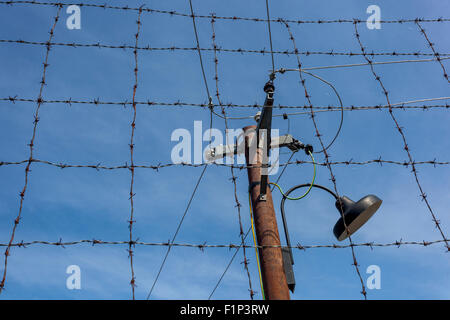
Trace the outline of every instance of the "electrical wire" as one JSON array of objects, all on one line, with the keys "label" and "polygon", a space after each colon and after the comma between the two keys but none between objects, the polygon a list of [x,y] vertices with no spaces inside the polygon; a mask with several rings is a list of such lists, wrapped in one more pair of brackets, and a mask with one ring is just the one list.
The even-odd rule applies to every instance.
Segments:
[{"label": "electrical wire", "polygon": [[[164,267],[173,244],[176,238],[184,220],[190,207],[197,190],[202,180],[206,170],[208,166],[205,166],[200,175],[197,181],[188,203],[186,207],[182,217],[178,224],[176,231],[172,239],[168,248],[158,271],[157,275],[154,280],[151,288],[147,296],[146,300],[149,300],[162,271]],[[199,39],[195,21],[195,17],[193,9],[191,0],[189,0],[190,9],[193,22],[193,27],[195,35],[202,74],[206,91],[210,106],[212,100],[210,94],[205,74],[199,42]],[[213,109],[211,106],[210,111],[210,128],[212,130],[213,120]],[[210,129],[210,141],[212,140],[212,132]]]},{"label": "electrical wire", "polygon": [[201,174],[198,179],[194,189],[192,193],[186,208],[174,234],[169,246],[168,246],[167,250],[156,277],[148,294],[146,299],[149,300],[150,297],[158,280],[163,268],[164,268],[166,262],[171,249],[174,242],[178,234],[182,224],[184,220],[192,202],[197,190],[200,183],[206,170],[207,166],[205,166]]},{"label": "electrical wire", "polygon": [[[262,294],[263,300],[265,300],[261,271],[258,251],[255,233],[254,226],[253,214],[252,209],[251,196],[249,192],[249,205],[250,211],[251,225],[253,236],[254,243],[255,247],[255,252],[258,268],[259,277]],[[311,183],[308,189],[302,196],[294,198],[289,197],[284,194],[280,186],[276,183],[269,182],[269,184],[277,187],[283,196],[283,202],[284,199],[295,200],[299,200],[307,196],[312,188],[314,184],[316,175],[316,169],[315,160],[312,153],[308,152],[312,160],[314,168],[313,178]],[[285,238],[288,239],[287,233]],[[287,230],[285,225],[285,227],[285,233]],[[292,251],[291,254],[291,259],[292,257]]]},{"label": "electrical wire", "polygon": [[[253,236],[253,239],[255,247],[255,254],[257,262],[261,291],[263,300],[265,300],[264,288],[263,287],[262,276],[261,272],[259,256],[258,251],[257,244],[254,227],[253,213],[252,208],[251,198],[251,194],[249,192],[249,206],[251,222],[251,228]],[[312,187],[313,183],[314,183],[316,170],[315,163],[313,156],[310,151],[309,153],[313,161],[314,167],[314,172],[313,181],[311,186],[307,193],[304,195],[305,197]],[[280,187],[277,183],[268,183],[270,184],[278,187],[281,193],[283,194]],[[293,151],[289,159],[291,159],[294,154],[295,154],[295,151]],[[286,167],[285,167],[281,173],[279,179],[286,168]]]},{"label": "electrical wire", "polygon": [[[286,241],[287,245],[290,246],[290,241],[288,228],[284,211],[284,203],[286,199],[291,200],[299,200],[303,198],[308,195],[314,185],[316,174],[316,166],[314,158],[312,153],[308,152],[312,160],[312,161],[314,168],[313,178],[311,184],[307,184],[302,186],[309,186],[308,190],[301,196],[299,197],[293,198],[288,196],[294,189],[295,187],[290,189],[286,194],[282,191],[281,187],[276,183],[270,183],[278,188],[280,192],[283,196],[281,203],[281,212]],[[294,262],[292,250],[293,249],[290,249],[289,252],[291,259],[292,265]]]},{"label": "electrical wire", "polygon": [[271,53],[272,67],[272,74],[276,73],[275,72],[274,54],[273,50],[272,39],[271,28],[270,24],[270,20],[269,7],[268,0],[266,0],[266,4],[267,20],[268,29],[270,44]]},{"label": "electrical wire", "polygon": [[209,102],[211,105],[211,97],[207,81],[203,64],[202,55],[200,50],[199,39],[197,30],[196,26],[195,17],[191,0],[189,0],[190,9],[193,22],[193,27],[195,35],[198,53],[199,58],[201,67],[202,74],[205,86],[206,91],[208,96]]},{"label": "electrical wire", "polygon": [[286,192],[286,194],[283,194],[283,197],[281,201],[280,207],[282,220],[285,233],[285,235],[286,243],[289,248],[289,252],[291,259],[293,265],[294,261],[293,256],[291,245],[288,228],[287,223],[284,206],[286,198],[287,199],[289,199],[288,195],[294,191],[300,188],[305,187],[309,187],[309,190],[313,187],[321,189],[328,192],[329,193],[337,200],[338,200],[338,196],[332,191],[324,186],[312,184],[301,184],[293,187]]},{"label": "electrical wire", "polygon": [[276,186],[280,192],[283,196],[283,198],[285,198],[289,200],[299,200],[307,196],[311,190],[314,184],[316,175],[316,166],[314,158],[312,153],[310,151],[309,153],[310,157],[311,157],[314,169],[313,178],[311,183],[308,189],[302,196],[293,198],[288,196],[287,194],[284,194],[280,186],[276,183],[274,183],[270,182],[269,184]]},{"label": "electrical wire", "polygon": [[334,86],[334,85],[322,78],[314,74],[307,71],[300,71],[314,77],[330,86],[333,90],[338,98],[340,104],[341,114],[340,123],[337,131],[334,137],[330,143],[325,148],[320,151],[313,153],[321,153],[329,149],[334,143],[338,137],[341,131],[343,123],[344,117],[344,108],[342,100],[337,90]]},{"label": "electrical wire", "polygon": [[255,253],[257,264],[259,276],[260,285],[261,289],[262,299],[266,301],[265,297],[262,279],[259,256],[258,251],[257,244],[254,227],[253,213],[252,208],[251,195],[249,192],[249,206],[251,222],[251,226],[253,237],[254,244],[255,248]]},{"label": "electrical wire", "polygon": [[[317,154],[319,153],[323,153],[324,151],[329,149],[334,143],[338,137],[341,131],[343,125],[344,117],[344,108],[342,100],[335,86],[326,80],[319,76],[310,72],[301,69],[296,70],[299,71],[309,75],[323,82],[332,88],[332,89],[336,95],[339,101],[341,114],[339,126],[335,135],[331,142],[323,149],[324,150],[313,152]],[[226,118],[230,120],[241,120],[246,119],[253,118],[253,116],[233,117],[229,117],[227,116]],[[212,111],[215,115],[221,118],[225,118],[226,117],[218,114],[213,111]],[[282,114],[280,115],[272,115],[275,117],[279,117],[283,116]],[[297,113],[300,114],[306,113],[310,114],[310,112],[305,112],[301,113]]]},{"label": "electrical wire", "polygon": [[[319,70],[339,68],[344,68],[364,66],[371,65],[368,63],[360,63],[358,64],[335,65],[326,66],[312,67],[299,69],[291,68],[283,68],[276,70],[275,69],[275,73],[281,73],[293,71],[302,71]],[[405,63],[426,62],[430,62],[439,61],[435,58],[431,59],[424,59],[402,60],[391,61],[379,62],[372,62],[372,65],[377,65],[398,64]],[[440,60],[446,60],[450,59],[450,57],[442,57],[444,58],[440,58]]]},{"label": "electrical wire", "polygon": [[[240,245],[235,251],[232,257],[226,267],[224,271],[216,284],[214,288],[210,294],[208,298],[209,301],[213,295],[220,284],[225,275],[230,267],[240,249],[242,248],[244,244],[242,242]],[[251,226],[247,231],[244,237],[244,239],[245,241],[247,237],[251,230]]]}]

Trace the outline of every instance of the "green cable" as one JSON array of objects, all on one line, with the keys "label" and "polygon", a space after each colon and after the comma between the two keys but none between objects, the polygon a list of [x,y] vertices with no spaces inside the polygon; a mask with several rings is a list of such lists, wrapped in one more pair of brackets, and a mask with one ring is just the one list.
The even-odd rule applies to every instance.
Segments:
[{"label": "green cable", "polygon": [[[249,202],[250,214],[252,230],[254,243],[255,245],[255,251],[258,269],[260,284],[261,288],[261,292],[263,300],[265,300],[265,296],[262,279],[261,270],[259,262],[259,257],[258,250],[255,233],[253,216],[251,199],[250,192],[249,195]],[[306,192],[301,196],[297,198],[291,198],[285,195],[279,185],[275,183],[268,183],[275,186],[276,186],[284,197],[290,200],[299,200],[305,197],[309,193],[313,186],[315,181],[316,173],[316,167],[315,160],[312,153],[308,152],[312,160],[314,168],[314,172],[312,181],[310,186]]]},{"label": "green cable", "polygon": [[254,223],[252,208],[251,196],[249,192],[249,202],[250,214],[252,231],[255,248],[255,252],[258,270],[260,284],[262,297],[262,300],[265,300],[265,296],[264,291],[262,277],[260,265],[259,258],[257,243],[255,234]]},{"label": "green cable", "polygon": [[316,166],[314,158],[311,152],[308,152],[312,160],[314,168],[314,172],[312,181],[310,186],[306,192],[301,196],[297,198],[293,198],[286,196],[283,192],[281,188],[278,184],[270,182],[269,184],[276,186],[279,190],[282,195],[289,200],[299,200],[303,198],[307,195],[308,195],[314,184],[316,175]]}]

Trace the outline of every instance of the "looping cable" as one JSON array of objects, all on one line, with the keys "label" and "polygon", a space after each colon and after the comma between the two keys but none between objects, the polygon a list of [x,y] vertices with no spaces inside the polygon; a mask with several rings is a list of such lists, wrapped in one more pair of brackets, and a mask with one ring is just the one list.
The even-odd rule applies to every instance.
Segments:
[{"label": "looping cable", "polygon": [[313,178],[311,183],[308,189],[302,196],[298,197],[290,197],[284,194],[284,193],[280,186],[276,183],[274,183],[270,182],[269,184],[276,186],[280,192],[283,196],[285,198],[289,200],[299,200],[307,196],[311,190],[314,184],[316,175],[316,167],[315,160],[310,150],[309,152],[308,152],[312,160],[314,169]]}]

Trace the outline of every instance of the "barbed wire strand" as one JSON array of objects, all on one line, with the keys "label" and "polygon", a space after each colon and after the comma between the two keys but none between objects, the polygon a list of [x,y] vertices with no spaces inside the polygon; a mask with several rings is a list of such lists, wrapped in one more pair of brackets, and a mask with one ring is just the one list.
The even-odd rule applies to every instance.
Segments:
[{"label": "barbed wire strand", "polygon": [[[331,166],[329,163],[329,154],[322,140],[321,135],[319,131],[313,108],[311,108],[311,118],[316,131],[316,135],[321,145],[325,159],[326,166],[330,172],[331,180],[333,184],[335,192],[339,201],[340,211],[344,224],[345,229],[351,246],[353,243],[348,227],[345,221],[342,206],[340,199],[339,193],[337,189],[336,179]],[[354,248],[352,245],[351,247],[351,251],[353,259],[353,265],[360,281],[362,290],[361,293],[366,301],[367,299],[367,291],[366,293],[364,282],[361,275]],[[305,95],[309,105],[312,106],[311,97],[307,91],[306,82],[303,77],[303,73],[299,72],[300,80],[301,84],[304,89]],[[287,22],[283,22],[289,34],[289,37],[292,43],[295,50],[297,49],[297,45],[289,24]],[[301,61],[299,55],[296,55],[299,70],[301,70],[302,66]]]},{"label": "barbed wire strand", "polygon": [[[436,159],[424,161],[415,161],[411,162],[407,161],[383,160],[380,155],[380,158],[363,161],[355,161],[351,159],[343,161],[332,161],[328,162],[329,165],[348,165],[358,166],[374,164],[378,164],[381,166],[384,164],[388,164],[402,166],[407,168],[413,164],[416,166],[419,165],[424,165],[443,166],[450,165],[450,161],[437,161]],[[30,161],[55,167],[62,169],[73,168],[82,168],[100,170],[115,170],[126,169],[130,170],[131,166],[126,163],[124,165],[112,166],[105,166],[100,163],[83,165],[63,163],[59,163],[43,160],[35,159],[12,162],[8,162],[0,161],[0,166],[9,166],[26,164]],[[202,167],[207,166],[226,167],[230,167],[241,170],[251,168],[261,168],[261,166],[256,165],[238,165],[212,162],[214,163],[190,164],[192,163],[168,163],[164,164],[160,163],[156,165],[134,165],[133,168],[144,169],[150,169],[158,171],[160,169],[174,167]],[[313,164],[312,161],[300,160],[296,160],[278,164],[281,168],[292,164],[300,165],[305,164]],[[314,162],[315,166],[327,166],[326,162]]]},{"label": "barbed wire strand", "polygon": [[[355,243],[346,245],[332,244],[304,245],[298,243],[294,246],[276,245],[267,245],[263,246],[259,245],[244,245],[245,248],[250,249],[278,248],[295,249],[301,250],[327,248],[336,249],[343,249],[351,247],[369,247],[372,249],[375,247],[395,247],[399,248],[402,246],[418,246],[427,247],[436,244],[443,243],[450,240],[450,239],[427,241],[404,241],[402,239],[387,243],[379,243],[373,242]],[[25,241],[24,240],[14,243],[0,243],[0,247],[9,247],[27,248],[36,245],[57,246],[63,248],[67,246],[72,246],[84,244],[99,245],[129,245],[131,241],[105,241],[97,239],[88,239],[73,241],[63,241],[61,237],[58,241],[47,241],[43,240]],[[199,243],[183,243],[161,242],[154,242],[132,241],[133,246],[137,245],[155,247],[180,247],[195,248],[199,249],[203,252],[205,248],[218,248],[235,249],[235,255],[242,246],[242,243],[238,244],[228,243],[230,244],[207,244],[207,242]]]},{"label": "barbed wire strand", "polygon": [[[39,119],[39,113],[42,103],[41,104],[42,98],[43,90],[46,83],[47,67],[49,66],[48,60],[51,48],[48,44],[43,65],[43,69],[42,78],[40,82],[40,86],[37,105],[34,116],[33,127],[33,131],[31,140],[29,144],[29,159],[26,166],[25,171],[25,179],[24,186],[20,194],[20,202],[18,215],[14,221],[14,225],[12,229],[11,237],[8,245],[5,251],[4,269],[2,279],[0,283],[0,294],[4,289],[7,273],[8,258],[10,255],[10,251],[11,245],[14,240],[16,230],[20,221],[22,217],[22,213],[24,200],[27,189],[30,169],[33,157],[34,146],[37,130]],[[57,12],[52,26],[49,33],[49,41],[51,41],[53,37],[56,26],[59,19],[60,13],[62,6],[57,6]]]},{"label": "barbed wire strand", "polygon": [[[80,100],[69,98],[68,99],[48,100],[42,98],[39,102],[43,105],[48,104],[66,104],[70,107],[72,104],[91,105],[99,106],[100,105],[115,105],[125,107],[128,105],[133,105],[133,103],[126,100],[122,101],[103,101],[98,98],[90,100]],[[437,98],[430,98],[399,102],[391,105],[392,109],[400,109],[404,110],[419,109],[427,110],[434,109],[446,109],[450,110],[450,104],[440,105],[406,106],[404,105],[424,102],[448,100],[450,97],[439,97]],[[171,107],[199,107],[201,108],[220,107],[220,105],[205,103],[189,103],[178,100],[174,102],[160,101],[148,101],[135,101],[134,104],[138,105]],[[347,111],[372,110],[389,109],[389,105],[356,106],[352,105],[343,108]],[[17,95],[0,98],[0,101],[13,103],[20,102],[37,103],[39,99],[25,98],[21,98]],[[263,105],[253,104],[246,104],[224,103],[222,100],[222,107],[237,108],[260,109]],[[340,106],[327,105],[329,106],[312,106],[316,112],[327,112],[342,111]],[[301,106],[283,105],[273,105],[273,108],[282,109],[302,109],[309,110],[310,106],[305,105]],[[254,118],[254,116],[236,117],[231,117],[227,116],[227,119],[236,120],[240,120]],[[286,113],[288,115],[307,114],[305,113]],[[283,114],[275,114],[272,116],[279,117],[285,115]],[[216,112],[214,114],[220,117]]]},{"label": "barbed wire strand", "polygon": [[[235,175],[233,167],[230,167],[231,175],[231,180],[233,184],[234,198],[237,210],[238,215],[239,229],[239,235],[241,239],[241,244],[243,248],[243,257],[244,259],[242,263],[244,266],[248,280],[250,298],[253,300],[254,299],[255,291],[253,290],[250,272],[249,269],[249,259],[247,258],[245,244],[244,234],[242,221],[241,216],[241,209],[242,205],[239,201],[237,193],[237,178]],[[218,61],[217,51],[214,51],[215,76],[214,76],[216,88],[216,98],[221,108],[222,115],[224,116],[224,121],[226,132],[228,132],[228,123],[225,108],[221,101],[220,94],[219,90]],[[211,20],[212,37],[212,41],[213,49],[217,47],[216,43],[215,20],[213,17]]]},{"label": "barbed wire strand", "polygon": [[[428,209],[432,217],[433,222],[444,240],[448,251],[450,252],[450,247],[448,243],[447,239],[443,231],[440,226],[440,223],[436,217],[428,201],[427,196],[424,192],[418,177],[417,170],[414,163],[409,147],[406,140],[406,137],[401,126],[400,125],[393,112],[392,108],[389,108],[389,113],[391,117],[395,124],[396,128],[401,136],[404,145],[404,149],[406,152],[412,167],[412,171],[417,185],[419,189],[422,200],[425,202]],[[380,77],[375,71],[374,67],[371,63],[372,61],[365,54],[364,56],[365,60],[369,63],[371,71],[375,79],[379,84],[381,88],[386,99],[388,105],[390,106],[390,101],[389,94]],[[355,32],[355,36],[363,54],[367,51],[366,50],[361,41],[356,22],[354,24]]]},{"label": "barbed wire strand", "polygon": [[[288,56],[296,54],[308,56],[317,55],[340,56],[354,57],[363,56],[359,53],[350,51],[336,51],[332,49],[328,51],[313,51],[277,50],[273,51],[264,49],[227,48],[217,47],[216,52],[234,53],[243,55],[244,54],[258,54],[262,55],[271,54],[285,55]],[[0,39],[0,43],[7,43],[46,46],[49,44],[52,46],[60,46],[76,48],[96,48],[100,49],[104,48],[111,49],[134,50],[135,49],[134,45],[126,44],[117,45],[111,44],[103,44],[99,42],[92,43],[58,42],[48,42],[31,41],[20,39],[16,40],[10,39]],[[214,48],[188,47],[180,47],[176,46],[164,47],[151,47],[149,45],[138,47],[137,50],[148,51],[163,51],[167,52],[190,51],[205,51],[210,52],[214,51]],[[401,52],[394,50],[395,51],[383,52],[371,52],[366,54],[373,57],[378,56],[405,56],[428,57],[432,57],[436,55],[433,53],[423,53],[419,51],[411,52]],[[449,57],[450,53],[437,53],[441,57]]]},{"label": "barbed wire strand", "polygon": [[[135,62],[134,75],[135,80],[133,88],[132,100],[133,112],[133,116],[131,124],[131,135],[129,147],[130,149],[130,160],[131,164],[130,168],[131,178],[129,198],[131,207],[130,210],[130,218],[128,222],[129,224],[130,239],[128,251],[130,262],[131,274],[131,278],[130,283],[132,291],[132,299],[135,300],[135,286],[136,288],[135,275],[133,261],[133,257],[134,253],[132,244],[133,238],[133,225],[135,221],[134,218],[134,195],[135,197],[134,188],[135,169],[134,164],[134,138],[136,126],[137,109],[135,103],[136,93],[138,86],[138,51],[134,49],[134,58]],[[142,10],[139,10],[137,24],[137,31],[135,35],[135,47],[137,47],[140,33],[141,29],[141,18]]]},{"label": "barbed wire strand", "polygon": [[449,79],[448,75],[444,66],[442,62],[443,58],[441,58],[439,54],[436,51],[434,45],[430,40],[427,34],[418,21],[415,21],[416,24],[420,30],[421,34],[423,35],[432,51],[435,56],[435,58],[439,63],[442,69],[443,69],[444,77],[447,81],[448,82],[450,82]]},{"label": "barbed wire strand", "polygon": [[[18,1],[11,0],[7,1],[0,1],[0,4],[11,5],[15,5],[19,4],[26,5],[55,6],[64,5],[68,6],[73,5],[77,5],[81,7],[89,7],[103,9],[108,9],[126,11],[139,11],[139,7],[120,6],[116,6],[104,4],[87,3],[77,2],[79,3],[71,2],[66,3],[56,2],[48,2],[29,0],[24,0]],[[366,19],[327,19],[303,20],[285,19],[286,22],[300,24],[317,24],[322,25],[329,24],[352,23],[355,21],[358,23],[366,23]],[[414,18],[404,19],[382,20],[378,21],[382,23],[398,24],[419,22],[434,23],[441,23],[450,21],[448,18],[438,17],[440,18]],[[149,13],[153,13],[190,18],[192,17],[200,19],[211,19],[213,15],[196,15],[180,12],[173,10],[163,10],[147,8],[144,8],[143,11]],[[266,23],[267,19],[252,17],[226,16],[216,16],[215,19],[227,21],[240,21],[261,22]],[[277,18],[275,19],[271,19],[270,22],[281,22],[282,18]]]}]

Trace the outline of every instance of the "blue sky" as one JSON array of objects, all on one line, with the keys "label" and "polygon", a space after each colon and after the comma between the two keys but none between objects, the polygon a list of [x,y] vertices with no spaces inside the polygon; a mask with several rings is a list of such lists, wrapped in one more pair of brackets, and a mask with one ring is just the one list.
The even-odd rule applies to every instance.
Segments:
[{"label": "blue sky", "polygon": [[[126,170],[61,169],[33,162],[20,224],[15,237],[16,241],[100,239],[106,241],[128,241],[130,171]],[[131,298],[129,261],[126,245],[115,246],[82,244],[64,248],[40,245],[12,249],[3,299],[127,299]],[[44,104],[41,109],[35,146],[35,158],[56,163],[118,165],[129,163],[130,124],[133,115],[131,106]],[[435,240],[442,239],[433,223],[410,170],[401,166],[372,164],[363,166],[334,166],[338,191],[356,200],[371,192],[384,200],[379,212],[353,237],[354,243]],[[44,99],[131,101],[134,81],[134,56],[132,50],[54,46],[50,53]],[[368,299],[450,299],[449,254],[442,243],[427,247],[355,248],[363,279],[367,279],[366,268],[374,264],[381,267],[381,290],[368,290]],[[134,236],[144,242],[165,242],[171,238],[183,213],[202,168],[172,167],[158,170],[137,169],[135,177],[135,213]],[[175,242],[219,244],[240,243],[239,228],[229,167],[209,166]],[[138,101],[151,101],[203,103],[207,102],[197,51],[145,51],[139,50],[139,74]],[[361,299],[361,286],[354,268],[350,249],[309,249],[294,252],[297,287],[292,299]],[[208,248],[203,252],[194,248],[173,248],[152,295],[153,299],[207,299],[234,252],[227,249]],[[400,135],[387,111],[346,111],[342,132],[330,151],[331,161],[382,159],[400,161],[408,160]],[[272,0],[270,4],[271,16],[306,20],[368,17],[365,9],[372,4],[380,5],[382,19],[437,18],[450,11],[450,3],[436,0],[422,1],[312,1]],[[209,126],[209,111],[195,107],[138,106],[135,141],[135,164],[171,163],[171,133],[179,127],[193,131],[194,121],[202,120],[204,129]],[[271,66],[270,55],[221,52],[218,56],[219,88],[223,102],[241,104],[264,103],[263,88]],[[96,43],[133,46],[137,15],[135,11],[109,10],[85,7],[81,9],[82,30],[67,30],[65,7],[55,31],[54,42]],[[405,133],[414,160],[449,161],[449,115],[446,109],[393,111]],[[448,84],[437,61],[375,66],[394,103],[411,100],[449,96]],[[0,43],[0,97],[37,98],[45,53],[44,46]],[[313,190],[307,198],[286,204],[292,242],[306,245],[338,243],[331,230],[338,216],[331,198],[319,190]],[[36,103],[0,101],[0,161],[19,161],[27,159]],[[47,42],[56,8],[49,6],[0,4],[0,39]],[[368,66],[320,70],[314,72],[335,85],[346,106],[384,105],[386,101]],[[360,51],[352,23],[340,24],[292,24],[299,51]],[[358,26],[362,42],[371,52],[432,52],[414,22],[401,24],[383,24],[381,30],[368,30],[364,23]],[[140,45],[155,47],[195,47],[191,18],[143,12]],[[269,49],[267,26],[264,22],[216,20],[216,44],[223,48]],[[8,243],[19,205],[19,194],[24,182],[24,165],[0,166],[0,243]],[[449,231],[449,166],[420,165],[418,176],[445,234]],[[146,298],[167,248],[137,246],[135,250],[136,295],[140,300]],[[195,13],[265,18],[265,0],[238,1],[194,0]],[[248,281],[240,252],[212,298],[218,299],[248,299]],[[296,73],[289,72],[276,78],[275,105],[305,105],[306,101]],[[307,115],[290,116],[290,134],[320,150],[311,119]],[[301,55],[304,67],[312,67],[366,62],[362,56]],[[422,23],[438,52],[450,53],[449,23]],[[334,94],[329,87],[311,77],[306,82],[314,106],[337,105]],[[312,166],[306,164],[289,166],[279,183],[285,189],[311,180]],[[336,111],[317,114],[317,121],[325,142],[332,140],[340,116]],[[249,227],[246,170],[236,170],[238,192],[244,229]],[[273,50],[293,50],[286,28],[278,23],[272,23]],[[147,8],[189,13],[189,2],[185,0],[145,2]],[[67,290],[65,269],[70,265],[79,265],[82,273],[82,290]],[[211,48],[211,24],[209,19],[197,19],[200,47]],[[202,51],[209,89],[215,93],[213,52]],[[261,299],[254,251],[247,250],[253,287]],[[275,68],[296,68],[296,56],[275,54]],[[257,109],[227,108],[229,117],[253,116]],[[331,187],[329,170],[318,167],[316,183]],[[236,129],[255,123],[250,119],[230,121],[229,126]],[[286,134],[288,122],[277,116],[272,125]],[[374,62],[418,58],[408,57],[376,56]],[[134,1],[110,1],[110,3],[138,7],[145,3]],[[214,116],[213,126],[221,130],[225,128],[223,119]],[[280,195],[274,192],[274,204],[279,218]],[[308,160],[302,152],[293,159]],[[290,157],[285,152],[280,156],[283,163]],[[438,101],[427,104],[444,104],[448,101]],[[275,108],[274,114],[286,112]],[[324,162],[320,154],[315,160]]]}]

